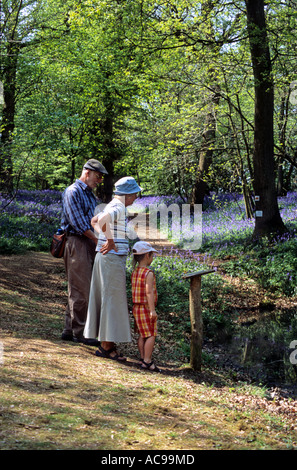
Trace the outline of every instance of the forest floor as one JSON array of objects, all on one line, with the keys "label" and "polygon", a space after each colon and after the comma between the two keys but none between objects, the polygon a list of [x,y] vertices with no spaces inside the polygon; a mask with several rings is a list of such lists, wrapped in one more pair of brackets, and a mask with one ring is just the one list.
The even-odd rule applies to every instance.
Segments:
[{"label": "forest floor", "polygon": [[[212,367],[204,363],[201,372],[195,372],[187,365],[170,361],[170,352],[175,345],[168,342],[155,350],[155,361],[161,369],[160,374],[140,370],[137,359],[136,339],[123,351],[129,356],[126,363],[95,357],[96,348],[60,340],[67,296],[63,261],[55,259],[48,253],[29,252],[23,255],[0,256],[0,308],[1,312],[0,363],[1,374],[0,405],[0,450],[107,450],[111,451],[194,450],[278,450],[297,449],[297,398],[284,394],[277,387],[270,389],[258,387],[237,377],[228,368]],[[267,293],[242,280],[228,279],[235,284],[229,300],[242,313],[244,322],[256,314],[260,298],[267,300]],[[290,308],[297,299],[271,299],[281,304],[291,302]]]}]

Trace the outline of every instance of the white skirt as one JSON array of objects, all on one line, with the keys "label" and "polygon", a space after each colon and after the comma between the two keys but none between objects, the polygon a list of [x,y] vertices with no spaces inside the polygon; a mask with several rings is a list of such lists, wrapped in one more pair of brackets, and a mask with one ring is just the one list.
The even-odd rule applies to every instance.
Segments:
[{"label": "white skirt", "polygon": [[84,334],[84,338],[98,338],[99,341],[118,342],[131,342],[131,333],[126,290],[126,256],[108,253],[104,255],[98,252],[96,256],[93,268],[89,299],[88,311]]}]

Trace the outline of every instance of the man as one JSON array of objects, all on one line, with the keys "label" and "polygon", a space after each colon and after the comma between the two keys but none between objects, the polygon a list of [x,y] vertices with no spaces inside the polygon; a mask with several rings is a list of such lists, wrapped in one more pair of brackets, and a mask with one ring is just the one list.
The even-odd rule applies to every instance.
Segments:
[{"label": "man", "polygon": [[103,175],[108,174],[104,166],[97,160],[91,159],[84,165],[81,176],[70,186],[64,192],[62,198],[63,207],[61,227],[68,232],[64,255],[64,260],[68,283],[68,302],[65,313],[65,324],[61,339],[70,341],[81,342],[85,344],[97,345],[98,341],[90,339],[86,340],[83,336],[84,328],[87,314],[90,284],[97,240],[91,225],[91,220],[94,215],[94,211],[97,204],[93,190],[97,185],[103,181]]}]

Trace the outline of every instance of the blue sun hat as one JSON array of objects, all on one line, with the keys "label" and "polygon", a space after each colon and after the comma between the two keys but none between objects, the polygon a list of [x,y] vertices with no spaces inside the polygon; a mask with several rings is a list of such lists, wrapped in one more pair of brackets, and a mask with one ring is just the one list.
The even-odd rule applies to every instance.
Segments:
[{"label": "blue sun hat", "polygon": [[139,192],[143,190],[142,189],[137,183],[133,177],[123,177],[115,183],[115,189],[114,194],[117,195],[121,195],[134,194]]}]

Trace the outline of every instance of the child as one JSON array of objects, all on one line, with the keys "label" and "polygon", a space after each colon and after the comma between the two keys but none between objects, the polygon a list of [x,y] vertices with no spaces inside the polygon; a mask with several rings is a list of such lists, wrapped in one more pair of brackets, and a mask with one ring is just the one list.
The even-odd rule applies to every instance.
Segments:
[{"label": "child", "polygon": [[155,250],[149,243],[142,241],[137,241],[133,247],[133,264],[134,268],[131,279],[132,287],[133,313],[139,334],[138,343],[138,348],[140,353],[142,364],[140,368],[160,373],[160,369],[153,363],[152,356],[155,343],[155,339],[157,332],[157,316],[155,308],[157,301],[157,294],[155,276],[153,272],[149,267],[153,259]]}]

